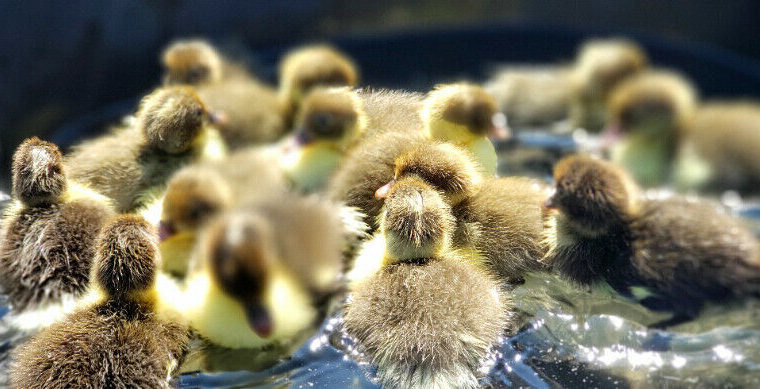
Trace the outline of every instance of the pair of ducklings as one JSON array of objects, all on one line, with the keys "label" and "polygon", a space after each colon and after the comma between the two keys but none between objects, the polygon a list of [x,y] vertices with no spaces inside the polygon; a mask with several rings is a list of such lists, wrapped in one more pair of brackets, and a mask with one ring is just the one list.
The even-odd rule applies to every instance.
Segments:
[{"label": "pair of ducklings", "polygon": [[520,128],[547,125],[569,118],[571,128],[583,128],[591,132],[599,132],[607,122],[607,114],[605,103],[611,91],[623,80],[646,69],[649,62],[645,51],[634,42],[619,38],[612,39],[593,39],[584,43],[579,49],[574,62],[570,65],[537,67],[536,66],[510,67],[498,70],[494,76],[484,83],[484,87],[496,100],[499,106],[509,119],[511,125]]},{"label": "pair of ducklings", "polygon": [[757,192],[760,187],[760,160],[756,151],[760,143],[760,103],[747,101],[698,102],[695,89],[687,79],[673,71],[660,70],[643,73],[620,84],[611,95],[608,105],[611,120],[605,136],[611,145],[611,159],[628,170],[641,185],[648,187],[657,186],[671,182],[680,190],[737,190],[741,192]]},{"label": "pair of ducklings", "polygon": [[315,45],[299,48],[287,53],[280,64],[280,81],[279,90],[275,90],[254,77],[241,65],[223,56],[208,42],[201,40],[180,40],[168,46],[162,55],[162,64],[165,69],[164,83],[168,85],[181,84],[193,86],[204,101],[220,113],[221,122],[218,127],[227,145],[233,149],[249,145],[276,141],[289,130],[302,100],[311,89],[317,86],[341,86],[356,87],[358,79],[358,71],[354,62],[344,54],[327,45]]}]

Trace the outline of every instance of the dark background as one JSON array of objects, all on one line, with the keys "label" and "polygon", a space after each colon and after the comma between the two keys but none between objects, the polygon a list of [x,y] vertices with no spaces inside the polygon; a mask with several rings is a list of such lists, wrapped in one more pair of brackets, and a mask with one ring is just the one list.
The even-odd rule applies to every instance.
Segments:
[{"label": "dark background", "polygon": [[160,76],[159,50],[175,37],[204,36],[221,46],[224,52],[245,61],[265,79],[275,82],[275,64],[283,49],[303,42],[331,40],[354,56],[362,67],[363,83],[375,86],[426,89],[434,83],[462,77],[481,79],[491,66],[500,62],[570,61],[579,41],[590,36],[628,35],[643,42],[656,64],[681,68],[697,82],[704,96],[760,96],[760,0],[715,1],[551,0],[461,0],[439,1],[276,0],[258,1],[141,0],[131,1],[106,0],[32,1],[0,1],[0,167],[0,188],[7,188],[8,162],[13,149],[25,137],[36,135],[67,145],[90,133],[101,130],[107,123],[132,110],[140,96],[158,84]]}]

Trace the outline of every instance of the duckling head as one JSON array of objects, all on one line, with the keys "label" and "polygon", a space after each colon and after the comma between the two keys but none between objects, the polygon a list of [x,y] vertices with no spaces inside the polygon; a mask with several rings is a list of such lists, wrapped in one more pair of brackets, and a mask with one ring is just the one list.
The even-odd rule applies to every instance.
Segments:
[{"label": "duckling head", "polygon": [[367,124],[367,119],[362,107],[361,101],[356,93],[348,87],[315,87],[304,100],[296,120],[296,138],[299,144],[303,146],[315,143],[323,143],[339,150],[344,150],[361,135]]},{"label": "duckling head", "polygon": [[271,292],[271,286],[278,254],[274,241],[274,232],[270,223],[264,218],[255,214],[241,213],[228,216],[212,223],[207,232],[208,244],[206,250],[207,265],[215,282],[224,293],[239,303],[243,308],[248,325],[259,337],[266,338],[272,334],[274,322],[272,312],[267,294]]},{"label": "duckling head", "polygon": [[449,248],[455,222],[451,212],[451,208],[436,189],[418,177],[412,176],[400,179],[390,190],[384,204],[384,211],[381,216],[381,229],[386,239],[386,254],[384,259],[385,265],[394,263],[422,259],[437,258],[445,250]]},{"label": "duckling head", "polygon": [[204,104],[192,88],[183,86],[171,86],[158,89],[143,99],[137,114],[137,118],[149,145],[171,154],[181,153],[190,149],[203,130],[205,125],[209,118],[208,112]]},{"label": "duckling head", "polygon": [[159,258],[157,243],[154,227],[140,216],[129,214],[122,214],[111,219],[102,229],[96,244],[96,251],[91,279],[109,298],[122,299],[133,299],[146,294],[154,285]]},{"label": "duckling head", "polygon": [[572,75],[572,81],[574,93],[581,98],[587,100],[603,100],[618,82],[648,67],[648,57],[642,48],[633,41],[619,38],[605,39],[591,40],[585,43],[579,51]]},{"label": "duckling head", "polygon": [[449,205],[454,206],[477,192],[483,179],[482,173],[470,154],[458,146],[448,143],[424,143],[414,147],[407,152],[397,158],[395,162],[394,179],[376,191],[375,198],[386,198],[394,185],[401,179],[408,176],[415,176],[423,180],[441,192]]},{"label": "duckling head", "polygon": [[477,85],[466,83],[457,83],[453,84],[440,85],[430,92],[426,98],[421,113],[428,135],[432,139],[462,144],[466,144],[478,139],[489,136],[494,139],[506,139],[509,135],[509,130],[506,126],[506,118],[499,110],[495,100],[483,89]]},{"label": "duckling head", "polygon": [[175,174],[169,182],[163,199],[161,219],[159,226],[159,239],[163,241],[178,234],[194,234],[214,216],[230,206],[232,202],[232,194],[228,184],[215,170],[200,166],[191,166],[181,170]]},{"label": "duckling head", "polygon": [[166,72],[164,81],[165,85],[178,84],[198,85],[217,82],[222,79],[222,62],[221,58],[213,46],[206,41],[198,39],[176,41],[166,48],[162,57],[162,63]]},{"label": "duckling head", "polygon": [[614,89],[608,101],[608,109],[611,120],[606,131],[608,136],[621,136],[637,134],[646,134],[663,137],[677,135],[677,132],[694,111],[696,103],[696,94],[691,84],[683,77],[673,72],[665,71],[651,71],[634,76],[624,81]]},{"label": "duckling head", "polygon": [[320,86],[343,86],[356,87],[358,80],[358,72],[356,64],[348,57],[334,48],[327,45],[313,45],[296,49],[287,54],[280,64],[279,70],[280,74],[280,99],[283,105],[291,112],[296,113],[302,100],[313,87]]},{"label": "duckling head", "polygon": [[54,202],[66,191],[67,184],[63,169],[63,156],[55,144],[41,140],[35,136],[22,142],[14,153],[12,169],[12,185],[13,195],[22,202],[31,206]]},{"label": "duckling head", "polygon": [[545,206],[559,210],[570,224],[574,231],[584,236],[595,237],[607,232],[623,223],[634,212],[636,188],[632,180],[625,172],[608,162],[584,156],[570,156],[560,161],[554,169],[555,193],[546,201]]}]

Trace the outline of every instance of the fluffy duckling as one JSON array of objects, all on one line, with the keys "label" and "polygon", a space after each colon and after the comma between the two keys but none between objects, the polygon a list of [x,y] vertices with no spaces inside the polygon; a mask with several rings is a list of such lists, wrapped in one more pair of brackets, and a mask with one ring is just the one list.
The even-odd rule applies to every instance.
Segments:
[{"label": "fluffy duckling", "polygon": [[93,288],[101,295],[98,301],[73,313],[40,333],[18,349],[10,373],[12,387],[24,388],[73,387],[136,387],[169,388],[169,378],[183,355],[190,338],[187,327],[177,322],[177,317],[158,310],[156,300],[156,269],[159,258],[153,228],[137,215],[123,215],[115,218],[105,226],[98,240],[92,275]]},{"label": "fluffy duckling", "polygon": [[512,66],[503,68],[494,74],[483,86],[484,90],[494,97],[497,105],[509,120],[510,125],[514,127],[532,127],[552,124],[568,117],[570,99],[571,99],[570,67],[558,66],[535,66]]},{"label": "fluffy duckling", "polygon": [[430,92],[426,98],[421,113],[427,135],[430,139],[451,142],[461,146],[471,152],[485,173],[489,175],[496,175],[497,159],[494,147],[488,137],[499,139],[506,139],[509,135],[504,115],[500,113],[495,101],[487,92],[477,85],[465,83],[455,83],[457,84],[440,85]]},{"label": "fluffy duckling", "polygon": [[585,42],[580,49],[571,74],[571,94],[570,117],[573,128],[583,128],[592,132],[597,132],[601,130],[607,121],[605,104],[609,94],[619,82],[647,68],[649,63],[648,58],[644,50],[634,42],[626,39],[596,39]]},{"label": "fluffy duckling", "polygon": [[611,160],[626,169],[641,186],[650,187],[662,185],[669,179],[673,162],[678,154],[679,146],[684,137],[686,128],[694,112],[697,98],[691,83],[677,73],[666,71],[650,71],[631,77],[615,88],[610,97],[608,107],[611,121],[604,135],[607,142],[613,141],[610,153]]},{"label": "fluffy duckling", "polygon": [[366,353],[371,363],[376,366],[382,387],[405,388],[474,388],[478,386],[479,369],[490,350],[499,340],[508,323],[510,302],[490,276],[474,264],[475,260],[464,254],[448,250],[455,223],[449,207],[436,189],[416,177],[407,177],[399,181],[389,192],[382,218],[382,232],[386,246],[373,251],[373,258],[365,257],[376,264],[378,268],[354,282],[345,312],[345,328],[348,334],[356,339],[360,350]]},{"label": "fluffy duckling", "polygon": [[182,86],[171,86],[157,89],[143,99],[135,118],[102,137],[82,143],[74,147],[64,162],[71,179],[88,185],[114,200],[118,211],[122,212],[135,210],[151,199],[151,191],[163,187],[171,174],[183,166],[197,160],[221,158],[226,149],[216,130],[208,126],[209,115],[205,105],[191,88]]},{"label": "fluffy duckling", "polygon": [[286,128],[277,92],[254,77],[242,66],[225,59],[208,42],[201,40],[176,41],[166,49],[163,56],[163,64],[166,72],[165,85],[185,84],[194,86],[202,100],[214,110],[218,129],[229,148],[236,149],[247,145],[274,141],[284,133]]},{"label": "fluffy duckling", "polygon": [[287,352],[307,337],[322,315],[323,301],[339,287],[337,281],[343,267],[344,227],[333,205],[312,197],[300,197],[293,195],[280,195],[230,212],[216,219],[208,226],[203,235],[198,261],[191,269],[186,281],[186,292],[182,308],[194,329],[213,344],[234,349],[244,348],[281,347]]},{"label": "fluffy duckling", "polygon": [[699,106],[685,128],[685,135],[677,158],[674,178],[677,186],[683,189],[715,190],[720,191],[732,189],[752,193],[760,192],[760,155],[756,152],[760,144],[760,103],[751,101],[707,102]]},{"label": "fluffy duckling", "polygon": [[366,139],[374,138],[388,132],[397,132],[405,134],[414,133],[424,133],[424,126],[420,113],[422,109],[425,95],[419,93],[386,89],[375,90],[369,89],[364,89],[357,92],[361,99],[364,111],[368,119],[368,124],[361,138]]},{"label": "fluffy duckling", "polygon": [[[193,164],[178,171],[169,182],[164,196],[160,199],[161,205],[159,229],[160,247],[162,258],[162,270],[181,277],[186,274],[189,260],[196,245],[197,238],[202,228],[215,216],[236,205],[257,199],[275,193],[285,193],[288,184],[278,167],[275,158],[258,149],[251,148],[234,152],[229,157],[222,161]],[[243,165],[247,169],[239,169]]]},{"label": "fluffy duckling", "polygon": [[358,80],[358,72],[356,64],[346,55],[328,45],[309,45],[292,50],[286,54],[279,66],[280,81],[279,94],[280,103],[285,113],[291,120],[286,120],[286,126],[289,126],[300,107],[302,101],[314,86],[341,86],[356,87]]},{"label": "fluffy duckling", "polygon": [[678,197],[663,199],[639,198],[635,184],[625,173],[610,163],[581,156],[572,156],[561,161],[555,168],[556,193],[545,204],[560,211],[553,220],[553,226],[547,230],[552,248],[547,255],[549,262],[561,275],[583,286],[594,286],[605,283],[623,296],[636,299],[651,310],[674,312],[672,318],[653,325],[661,328],[695,318],[706,301],[724,302],[730,298],[760,294],[760,247],[750,230],[737,218],[715,204]]},{"label": "fluffy duckling", "polygon": [[486,267],[500,278],[518,282],[524,274],[542,269],[541,259],[546,248],[541,241],[544,217],[541,205],[549,195],[544,184],[538,180],[522,177],[511,177],[495,178],[483,177],[467,152],[453,145],[445,144],[422,144],[412,147],[395,161],[394,179],[376,191],[376,197],[384,198],[399,179],[409,176],[420,177],[440,191],[451,206],[457,223],[453,244],[455,248],[475,251],[481,254]]},{"label": "fluffy duckling", "polygon": [[28,328],[47,325],[64,313],[66,306],[85,291],[88,282],[95,241],[100,228],[114,213],[112,203],[102,195],[67,179],[63,164],[63,158],[57,146],[34,137],[26,140],[20,145],[13,156],[12,177],[13,202],[6,210],[3,218],[0,245],[0,282],[15,312],[21,312],[17,321],[21,327]]},{"label": "fluffy duckling", "polygon": [[296,146],[284,152],[280,162],[283,170],[297,188],[306,192],[313,192],[322,189],[330,177],[337,169],[346,152],[355,145],[368,125],[367,116],[364,112],[362,102],[355,92],[346,87],[334,88],[315,87],[303,100],[296,122],[296,132],[293,139]]}]

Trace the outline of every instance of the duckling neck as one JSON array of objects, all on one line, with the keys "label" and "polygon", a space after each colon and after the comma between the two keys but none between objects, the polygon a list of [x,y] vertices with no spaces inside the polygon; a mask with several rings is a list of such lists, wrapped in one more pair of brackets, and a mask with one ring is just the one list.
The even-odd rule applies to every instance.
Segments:
[{"label": "duckling neck", "polygon": [[652,127],[629,134],[622,142],[612,148],[611,159],[616,163],[626,168],[640,185],[647,187],[656,186],[663,183],[668,177],[670,170],[671,163],[675,156],[677,143],[674,129],[662,129],[658,127]]},{"label": "duckling neck", "polygon": [[337,147],[330,146],[328,143],[321,143],[309,146],[282,156],[279,163],[290,179],[294,182],[295,186],[307,192],[312,192],[321,189],[325,184],[331,175],[336,171],[343,156],[343,152]]},{"label": "duckling neck", "polygon": [[637,277],[631,262],[631,239],[629,230],[622,226],[616,226],[597,234],[588,234],[588,231],[579,231],[564,215],[558,215],[555,220],[556,243],[552,250],[547,254],[554,268],[564,277],[584,286],[592,286],[604,280],[620,293],[626,295],[630,293],[627,286],[636,283]]}]

